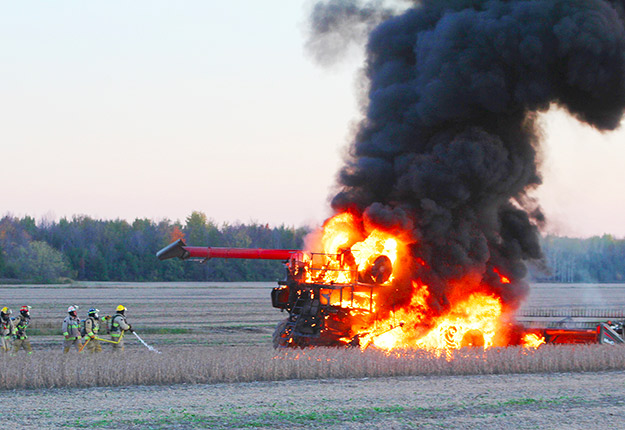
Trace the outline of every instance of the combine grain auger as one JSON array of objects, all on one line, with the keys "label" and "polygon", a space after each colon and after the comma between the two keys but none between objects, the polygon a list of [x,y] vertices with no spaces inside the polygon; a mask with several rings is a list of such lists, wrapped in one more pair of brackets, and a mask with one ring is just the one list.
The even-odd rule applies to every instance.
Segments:
[{"label": "combine grain auger", "polygon": [[160,260],[174,258],[199,260],[203,262],[212,258],[280,260],[284,262],[286,269],[286,279],[278,283],[271,293],[272,305],[276,308],[287,311],[289,317],[277,325],[273,338],[274,347],[303,347],[316,345],[323,346],[358,345],[358,338],[351,329],[360,322],[364,325],[375,318],[374,297],[376,290],[389,280],[392,270],[392,265],[388,256],[380,255],[373,258],[366,268],[359,270],[355,264],[353,256],[349,250],[339,254],[331,254],[304,252],[299,250],[273,249],[225,248],[186,246],[183,240],[178,240],[156,253]]}]

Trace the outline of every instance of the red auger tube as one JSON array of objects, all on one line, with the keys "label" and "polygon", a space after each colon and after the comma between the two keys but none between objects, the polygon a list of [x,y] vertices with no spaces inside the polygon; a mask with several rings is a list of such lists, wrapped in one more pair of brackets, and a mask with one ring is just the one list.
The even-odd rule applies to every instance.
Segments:
[{"label": "red auger tube", "polygon": [[293,254],[302,252],[298,250],[276,249],[227,248],[217,247],[207,247],[187,246],[183,240],[179,239],[157,252],[156,256],[161,260],[165,260],[173,258],[179,258],[183,260],[194,258],[206,259],[215,258],[238,259],[252,259],[275,260],[288,260]]},{"label": "red auger tube", "polygon": [[188,258],[215,258],[238,259],[252,259],[275,260],[288,260],[292,254],[302,251],[297,250],[275,249],[262,249],[240,248],[205,247],[186,246],[182,248],[188,252]]}]

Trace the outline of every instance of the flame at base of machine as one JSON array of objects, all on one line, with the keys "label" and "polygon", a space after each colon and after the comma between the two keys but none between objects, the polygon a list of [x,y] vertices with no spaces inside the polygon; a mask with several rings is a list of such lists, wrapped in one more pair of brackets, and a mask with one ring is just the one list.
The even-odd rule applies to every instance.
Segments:
[{"label": "flame at base of machine", "polygon": [[542,345],[546,343],[545,338],[541,334],[535,333],[526,333],[522,338],[522,345],[527,348],[538,348]]},{"label": "flame at base of machine", "polygon": [[[435,306],[429,287],[418,280],[413,280],[409,303],[395,304],[393,292],[398,285],[395,275],[403,270],[400,263],[414,257],[410,254],[409,248],[418,244],[405,242],[401,231],[390,232],[379,229],[370,223],[364,222],[361,217],[352,213],[341,213],[325,222],[321,236],[321,247],[326,254],[340,256],[334,261],[330,260],[325,267],[340,267],[346,263],[342,259],[346,254],[356,259],[352,263],[361,274],[366,262],[371,263],[377,256],[388,256],[393,266],[393,275],[377,286],[370,308],[376,314],[371,318],[353,318],[351,328],[352,338],[344,338],[346,343],[355,344],[349,339],[357,339],[361,349],[372,348],[388,351],[396,349],[423,349],[442,352],[467,347],[489,348],[494,346],[521,345],[530,348],[537,348],[545,341],[539,334],[529,333],[521,334],[513,322],[511,306],[506,305],[479,273],[454,281],[450,281],[448,301],[444,306]],[[513,282],[497,269],[492,268],[499,285],[506,285]],[[415,258],[417,264],[426,269],[426,263]],[[350,308],[343,303],[336,302],[342,307]],[[354,308],[351,316],[356,315]]]},{"label": "flame at base of machine", "polygon": [[473,293],[464,300],[457,302],[446,312],[440,316],[432,318],[427,317],[425,300],[428,296],[427,287],[421,286],[408,309],[402,309],[393,313],[388,320],[376,323],[377,329],[361,338],[361,348],[374,347],[385,350],[413,348],[435,350],[446,350],[472,346],[488,348],[494,345],[497,334],[501,327],[502,307],[501,300],[493,295],[482,293]]}]

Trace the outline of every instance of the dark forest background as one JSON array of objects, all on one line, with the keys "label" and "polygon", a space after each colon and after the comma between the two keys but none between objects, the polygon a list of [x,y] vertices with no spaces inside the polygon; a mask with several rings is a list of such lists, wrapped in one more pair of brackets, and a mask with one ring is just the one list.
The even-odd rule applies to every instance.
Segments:
[{"label": "dark forest background", "polygon": [[[84,216],[76,216],[71,219],[36,222],[34,218],[27,216],[20,218],[7,215],[0,220],[0,283],[46,283],[80,281],[273,281],[284,278],[284,268],[280,262],[272,261],[214,259],[204,265],[176,260],[160,261],[154,256],[156,252],[174,240],[184,238],[189,245],[207,246],[302,249],[304,236],[310,231],[305,227],[272,226],[256,223],[218,225],[201,212],[194,212],[182,223],[165,220],[158,223],[148,219],[137,219],[132,223],[122,220],[99,220]],[[539,264],[530,264],[529,280],[544,282],[625,282],[625,240],[606,235],[587,239],[547,236],[542,239],[545,260]]]}]

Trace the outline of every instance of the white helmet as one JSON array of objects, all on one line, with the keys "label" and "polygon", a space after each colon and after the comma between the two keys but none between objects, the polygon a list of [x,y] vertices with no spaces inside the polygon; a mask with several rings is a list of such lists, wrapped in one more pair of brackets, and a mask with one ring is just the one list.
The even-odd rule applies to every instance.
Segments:
[{"label": "white helmet", "polygon": [[73,306],[69,306],[67,312],[70,313],[77,311],[79,308],[79,306],[77,305],[71,305]]}]

